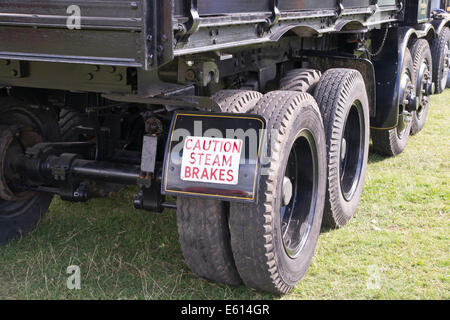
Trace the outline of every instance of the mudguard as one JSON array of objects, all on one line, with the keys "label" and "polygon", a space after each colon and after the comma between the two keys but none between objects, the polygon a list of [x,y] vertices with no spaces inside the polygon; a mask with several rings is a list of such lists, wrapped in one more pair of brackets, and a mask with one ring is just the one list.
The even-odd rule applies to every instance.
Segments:
[{"label": "mudguard", "polygon": [[260,172],[260,161],[266,122],[264,118],[254,115],[218,113],[187,112],[183,111],[174,114],[166,146],[164,166],[162,181],[162,193],[166,195],[178,195],[220,199],[228,201],[249,202],[257,202],[257,189]]},{"label": "mudguard", "polygon": [[405,54],[410,37],[417,32],[412,28],[404,27],[398,28],[390,28],[386,41],[385,48],[379,57],[373,61],[374,65],[377,84],[376,89],[376,98],[377,104],[375,117],[371,117],[370,122],[371,129],[391,129],[397,127],[399,111],[398,109],[399,103],[399,97],[398,95]]}]

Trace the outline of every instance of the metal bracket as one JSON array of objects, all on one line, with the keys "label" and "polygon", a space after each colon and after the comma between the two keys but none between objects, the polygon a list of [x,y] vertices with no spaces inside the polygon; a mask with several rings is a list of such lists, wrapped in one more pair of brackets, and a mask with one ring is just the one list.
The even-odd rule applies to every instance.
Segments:
[{"label": "metal bracket", "polygon": [[343,16],[344,12],[345,9],[343,4],[343,0],[337,0],[337,7],[336,14],[336,18],[341,18]]},{"label": "metal bracket", "polygon": [[378,12],[379,9],[378,0],[372,0],[370,1],[371,15],[373,15],[377,12]]},{"label": "metal bracket", "polygon": [[402,0],[396,0],[397,12],[396,18],[399,20],[404,20],[405,18],[405,8],[404,1]]},{"label": "metal bracket", "polygon": [[216,63],[212,61],[206,61],[202,63],[202,69],[200,73],[202,82],[202,86],[205,87],[211,82],[218,83],[220,78],[219,75],[219,71],[218,67]]},{"label": "metal bracket", "polygon": [[281,16],[281,13],[278,7],[279,0],[272,0],[271,3],[271,9],[272,13],[271,16],[266,18],[264,22],[257,25],[257,32],[259,36],[263,36],[266,32],[270,30],[271,27],[277,24]]},{"label": "metal bracket", "polygon": [[220,106],[214,101],[210,97],[194,96],[172,96],[166,97],[162,96],[152,97],[145,97],[133,95],[105,94],[104,93],[103,97],[107,99],[115,101],[124,102],[144,104],[155,104],[159,105],[181,107],[199,110],[204,110],[214,112],[221,112]]},{"label": "metal bracket", "polygon": [[0,76],[3,78],[21,78],[25,76],[24,67],[25,62],[23,62],[16,60],[0,60]]},{"label": "metal bracket", "polygon": [[272,15],[266,19],[266,23],[268,28],[272,27],[273,25],[277,24],[281,16],[281,13],[278,7],[279,5],[279,0],[272,0]]},{"label": "metal bracket", "polygon": [[198,11],[198,0],[191,0],[190,3],[190,16],[188,22],[184,24],[178,24],[177,27],[175,35],[181,42],[187,42],[190,36],[198,31],[200,26],[200,17]]},{"label": "metal bracket", "polygon": [[164,206],[165,196],[161,195],[160,191],[161,185],[159,181],[153,181],[154,183],[147,187],[142,187],[140,191],[134,196],[133,203],[135,208],[139,210],[145,210],[160,213],[164,210]]},{"label": "metal bracket", "polygon": [[71,169],[75,160],[77,160],[79,156],[76,154],[68,153],[64,153],[52,162],[53,166],[51,167],[51,171],[53,178],[57,183],[59,187],[59,195],[61,198],[63,200],[75,202],[84,202],[88,200],[88,196],[85,184],[81,184],[81,180],[74,178],[71,173]]},{"label": "metal bracket", "polygon": [[142,172],[154,174],[155,172],[156,161],[156,157],[158,141],[158,137],[157,137],[150,135],[144,135],[143,140],[143,144],[141,160],[141,170]]}]

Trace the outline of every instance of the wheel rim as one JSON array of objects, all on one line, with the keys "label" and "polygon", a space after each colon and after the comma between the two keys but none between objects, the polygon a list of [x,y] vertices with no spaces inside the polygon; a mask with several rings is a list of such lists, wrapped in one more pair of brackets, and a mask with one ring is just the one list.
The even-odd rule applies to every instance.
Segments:
[{"label": "wheel rim", "polygon": [[430,62],[428,59],[424,59],[421,64],[418,72],[417,85],[417,95],[419,103],[418,108],[416,112],[416,117],[420,120],[424,113],[424,111],[427,107],[429,103],[429,97],[428,97],[430,93],[428,88],[431,87],[432,80],[430,69]]},{"label": "wheel rim", "polygon": [[[303,129],[297,136],[295,141],[292,146],[285,172],[282,190],[281,227],[283,244],[286,254],[293,259],[297,257],[302,251],[306,243],[309,236],[314,218],[317,198],[318,169],[317,149],[314,137],[309,130]],[[286,188],[291,190],[289,197],[289,192]]]},{"label": "wheel rim", "polygon": [[448,77],[450,68],[450,39],[446,44],[444,48],[444,61],[442,65],[442,73],[443,73],[441,81],[441,88],[444,89],[445,89],[447,82]]},{"label": "wheel rim", "polygon": [[348,112],[341,141],[339,166],[341,191],[343,196],[346,201],[350,201],[353,197],[357,189],[360,179],[363,164],[364,154],[364,144],[365,138],[364,123],[365,123],[363,110],[361,102],[357,100],[352,105]]},{"label": "wheel rim", "polygon": [[399,99],[400,97],[399,104],[399,115],[398,124],[396,129],[397,135],[400,140],[409,135],[408,129],[411,121],[411,114],[407,110],[408,106],[411,102],[412,97],[415,96],[413,83],[412,79],[411,70],[407,69],[403,72],[400,83]]}]

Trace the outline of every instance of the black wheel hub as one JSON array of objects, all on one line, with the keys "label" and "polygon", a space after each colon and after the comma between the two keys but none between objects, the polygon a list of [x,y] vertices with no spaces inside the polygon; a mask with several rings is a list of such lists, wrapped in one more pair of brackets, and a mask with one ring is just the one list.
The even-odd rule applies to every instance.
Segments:
[{"label": "black wheel hub", "polygon": [[351,107],[347,116],[341,141],[340,164],[339,166],[340,180],[342,194],[345,200],[350,201],[353,197],[359,183],[364,157],[364,143],[365,139],[364,124],[364,115],[361,103],[359,101],[355,101]]},{"label": "black wheel hub", "polygon": [[36,131],[31,128],[23,126],[10,126],[0,125],[0,201],[14,201],[23,200],[31,197],[34,193],[20,191],[18,186],[22,185],[25,179],[21,174],[14,171],[13,165],[17,158],[17,156],[23,154],[26,149],[38,143],[42,142],[42,138]]},{"label": "black wheel hub", "polygon": [[298,135],[292,147],[289,157],[283,180],[282,195],[281,222],[281,228],[283,244],[285,251],[289,257],[294,259],[300,254],[308,239],[313,222],[317,196],[318,174],[318,164],[316,144],[311,132],[307,130],[302,130]]},{"label": "black wheel hub", "polygon": [[416,111],[416,115],[418,119],[421,119],[423,112],[428,106],[430,101],[429,97],[433,92],[433,86],[432,77],[430,71],[430,62],[424,59],[418,70],[417,85],[417,94],[419,105]]}]

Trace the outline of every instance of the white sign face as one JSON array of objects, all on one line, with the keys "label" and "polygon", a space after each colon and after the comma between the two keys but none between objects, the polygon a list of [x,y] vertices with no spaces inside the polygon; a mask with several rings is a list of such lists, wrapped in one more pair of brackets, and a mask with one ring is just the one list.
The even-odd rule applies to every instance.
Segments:
[{"label": "white sign face", "polygon": [[239,168],[243,144],[243,140],[235,139],[214,138],[187,136],[185,140],[183,152],[181,172],[181,180],[190,181],[234,185],[238,185]]}]

